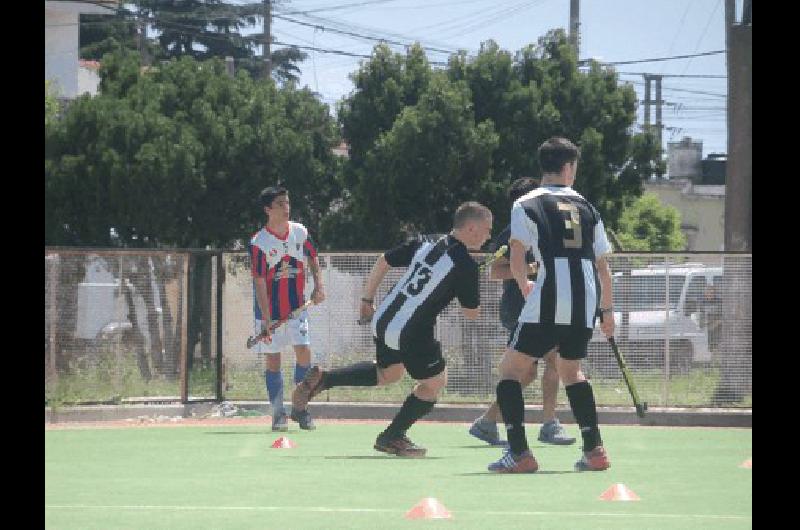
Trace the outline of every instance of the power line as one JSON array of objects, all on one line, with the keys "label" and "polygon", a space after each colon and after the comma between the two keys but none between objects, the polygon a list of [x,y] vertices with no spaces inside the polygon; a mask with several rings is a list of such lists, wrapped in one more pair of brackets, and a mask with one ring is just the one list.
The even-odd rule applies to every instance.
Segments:
[{"label": "power line", "polygon": [[[670,91],[683,92],[711,96],[723,98],[727,98],[727,94],[714,93],[702,91],[693,90],[689,89],[683,89],[671,87],[664,87],[661,91]],[[644,82],[630,81],[625,81],[628,83],[640,85],[644,85]]]},{"label": "power line", "polygon": [[635,76],[652,75],[657,75],[661,77],[668,78],[697,78],[720,79],[727,79],[728,75],[704,74],[656,74],[648,72],[622,72],[618,71],[617,74],[622,75],[631,75]]},{"label": "power line", "polygon": [[[300,25],[317,29],[319,29],[357,38],[371,40],[371,41],[382,42],[403,46],[408,46],[412,43],[398,41],[380,37],[365,35],[347,31],[327,27],[320,24],[314,24],[301,21],[293,18],[275,14],[274,17],[283,20]],[[423,49],[448,54],[454,54],[458,51],[426,46],[422,46]]]},{"label": "power line", "polygon": [[285,12],[281,11],[281,13],[285,15],[298,14],[305,14],[317,12],[330,11],[345,9],[364,6],[394,2],[399,0],[370,0],[372,1],[367,1],[355,3],[330,6],[301,10]]},{"label": "power line", "polygon": [[[708,21],[699,39],[698,40],[694,51],[696,52],[702,42],[702,41],[705,36],[710,25],[713,20],[713,18],[717,11],[722,1],[723,0],[718,0],[718,1],[713,11],[710,16]],[[690,57],[689,62],[687,62],[682,73],[686,72],[691,64],[692,60]]]},{"label": "power line", "polygon": [[[667,57],[621,61],[608,62],[600,61],[594,61],[599,64],[604,65],[610,65],[633,64],[647,62],[658,62],[672,60],[683,59],[704,56],[714,55],[726,53],[726,50],[718,50],[714,51],[711,51],[693,54],[683,55],[679,55]],[[585,65],[594,59],[585,59],[578,62],[581,65]]]}]

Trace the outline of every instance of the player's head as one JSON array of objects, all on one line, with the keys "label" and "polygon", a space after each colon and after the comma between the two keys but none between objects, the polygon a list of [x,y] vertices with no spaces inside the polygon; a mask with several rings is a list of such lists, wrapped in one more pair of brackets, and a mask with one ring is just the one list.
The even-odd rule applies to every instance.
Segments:
[{"label": "player's head", "polygon": [[515,180],[508,189],[507,195],[510,203],[512,203],[522,196],[535,189],[539,186],[539,180],[529,177],[523,177]]},{"label": "player's head", "polygon": [[488,240],[491,235],[493,216],[489,208],[475,201],[470,201],[461,204],[457,209],[454,216],[453,226],[456,237],[464,243],[470,250],[478,250]]},{"label": "player's head", "polygon": [[544,176],[550,175],[565,178],[574,178],[577,167],[577,163],[580,156],[580,152],[577,146],[567,139],[562,137],[552,137],[539,146],[538,153],[539,165],[543,175]]},{"label": "player's head", "polygon": [[274,220],[285,220],[289,218],[290,210],[290,204],[287,190],[281,186],[272,186],[264,189],[260,194],[259,199],[266,215]]}]

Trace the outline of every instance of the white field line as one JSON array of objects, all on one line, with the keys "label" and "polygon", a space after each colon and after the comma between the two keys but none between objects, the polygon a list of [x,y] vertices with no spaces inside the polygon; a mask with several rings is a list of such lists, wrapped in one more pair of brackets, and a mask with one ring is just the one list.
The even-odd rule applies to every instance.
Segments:
[{"label": "white field line", "polygon": [[[45,505],[45,509],[92,509],[123,510],[154,510],[177,511],[296,511],[342,513],[395,513],[399,510],[372,508],[345,508],[294,506],[181,506],[159,505]],[[577,512],[531,511],[495,511],[473,510],[461,510],[452,513],[464,513],[484,515],[493,515],[548,516],[605,517],[691,519],[751,520],[753,516],[733,515],[699,514],[676,514]]]}]

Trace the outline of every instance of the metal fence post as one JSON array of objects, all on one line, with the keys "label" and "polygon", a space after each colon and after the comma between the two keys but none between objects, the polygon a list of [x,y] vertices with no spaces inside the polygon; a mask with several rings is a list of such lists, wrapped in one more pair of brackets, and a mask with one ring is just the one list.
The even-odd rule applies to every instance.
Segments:
[{"label": "metal fence post", "polygon": [[189,265],[190,253],[184,253],[183,266],[181,316],[181,340],[179,364],[180,376],[180,391],[182,404],[188,403],[188,375],[187,366],[188,360],[187,356],[188,342],[188,306],[189,284]]},{"label": "metal fence post", "polygon": [[221,252],[215,256],[217,262],[216,289],[217,293],[216,298],[216,375],[215,386],[216,400],[220,402],[224,399],[223,390],[224,365],[223,362],[223,288],[225,276],[225,272],[223,256]]}]

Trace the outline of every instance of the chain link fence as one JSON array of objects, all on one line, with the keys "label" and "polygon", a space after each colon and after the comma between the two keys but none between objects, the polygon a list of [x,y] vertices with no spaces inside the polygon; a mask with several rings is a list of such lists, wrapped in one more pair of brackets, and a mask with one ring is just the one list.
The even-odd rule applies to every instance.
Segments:
[{"label": "chain link fence", "polygon": [[[253,332],[253,291],[247,252],[139,251],[46,249],[45,354],[46,401],[54,403],[121,402],[143,399],[194,399],[267,400],[264,378],[265,356],[246,349],[245,341]],[[617,342],[634,376],[639,395],[652,406],[699,407],[727,406],[752,407],[752,256],[748,254],[625,254],[612,255]],[[490,280],[487,272],[481,279],[481,317],[476,321],[465,321],[455,301],[440,316],[435,330],[448,365],[448,383],[440,402],[459,403],[487,402],[493,399],[498,367],[508,336],[498,318],[502,282]],[[379,253],[320,253],[327,300],[309,310],[312,361],[326,369],[375,358],[369,326],[357,325],[359,301],[366,278]],[[598,406],[632,405],[621,375],[606,338],[596,328],[584,365],[594,387]],[[407,375],[397,386],[376,388],[337,388],[323,393],[318,400],[400,402],[415,384]],[[282,354],[285,388],[292,388],[294,353],[290,347]],[[382,299],[404,271],[393,268],[379,289],[376,303]],[[541,377],[524,390],[527,402],[541,402]],[[558,395],[559,406],[568,406],[563,386]],[[308,274],[307,294],[314,286]]]}]

